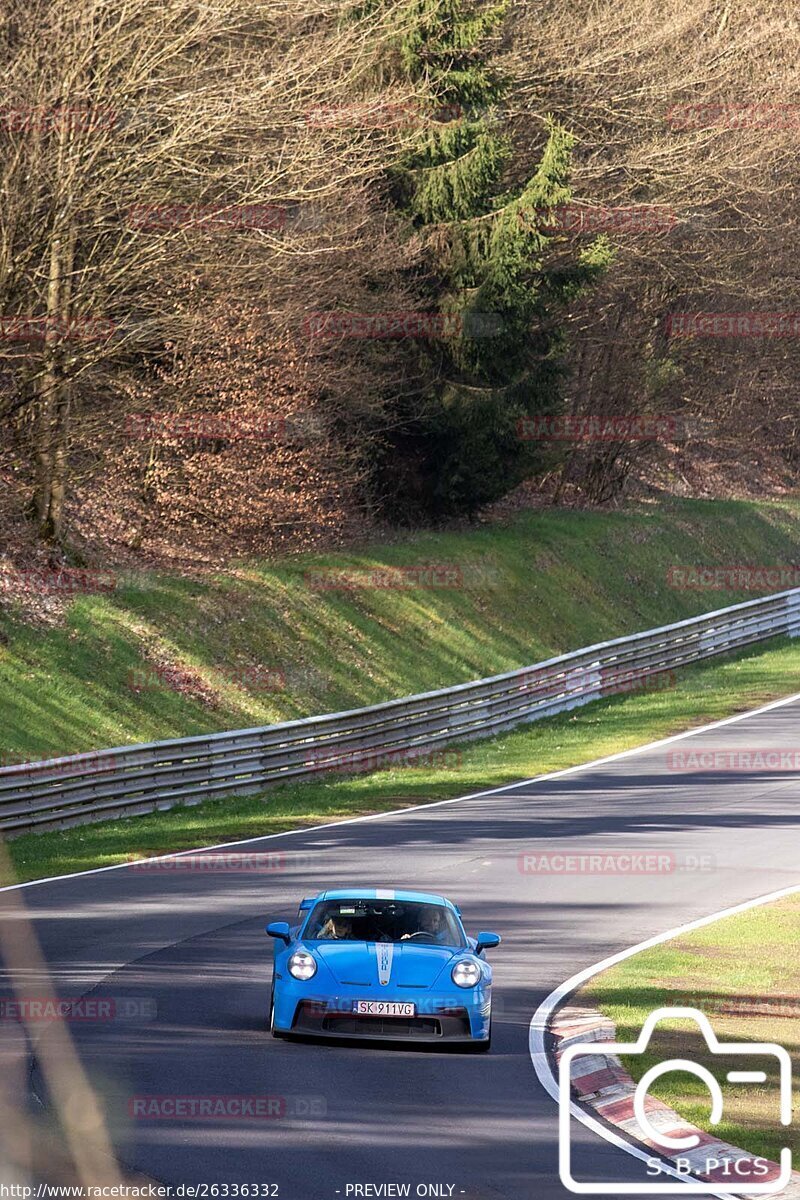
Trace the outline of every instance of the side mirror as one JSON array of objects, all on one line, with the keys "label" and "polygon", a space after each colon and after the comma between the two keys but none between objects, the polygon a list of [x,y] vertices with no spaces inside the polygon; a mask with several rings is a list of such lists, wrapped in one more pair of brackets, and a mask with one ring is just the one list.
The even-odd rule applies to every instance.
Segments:
[{"label": "side mirror", "polygon": [[485,950],[493,948],[499,945],[501,941],[501,936],[495,933],[486,931],[478,933],[476,941],[476,953],[480,954]]},{"label": "side mirror", "polygon": [[288,945],[291,940],[290,927],[288,922],[282,921],[269,923],[266,927],[266,932],[269,936],[281,939]]}]

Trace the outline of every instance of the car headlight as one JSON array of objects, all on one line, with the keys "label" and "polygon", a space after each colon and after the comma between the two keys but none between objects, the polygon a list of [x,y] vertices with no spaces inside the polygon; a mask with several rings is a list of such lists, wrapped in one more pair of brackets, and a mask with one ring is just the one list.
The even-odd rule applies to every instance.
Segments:
[{"label": "car headlight", "polygon": [[288,969],[291,975],[298,980],[305,981],[309,980],[316,974],[317,968],[317,964],[313,956],[308,952],[304,950],[297,950],[290,957],[288,961]]},{"label": "car headlight", "polygon": [[476,986],[482,976],[481,969],[477,963],[469,960],[462,960],[455,964],[452,970],[451,975],[454,983],[461,988],[468,988]]}]

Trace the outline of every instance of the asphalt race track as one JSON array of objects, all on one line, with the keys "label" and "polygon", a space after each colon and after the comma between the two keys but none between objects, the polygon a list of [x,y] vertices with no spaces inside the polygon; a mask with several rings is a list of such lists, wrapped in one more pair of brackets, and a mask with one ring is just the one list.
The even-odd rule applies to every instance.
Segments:
[{"label": "asphalt race track", "polygon": [[[702,771],[675,770],[671,752],[714,749],[732,752],[799,747],[800,700],[712,730],[555,779],[513,786],[492,795],[245,844],[238,849],[280,855],[273,871],[114,870],[25,889],[61,995],[146,1001],[137,1015],[71,1025],[87,1068],[107,1099],[108,1116],[120,1156],[128,1166],[164,1183],[277,1183],[281,1200],[321,1200],[382,1193],[348,1191],[348,1185],[399,1183],[440,1185],[439,1195],[481,1200],[565,1197],[557,1172],[557,1111],[534,1075],[528,1048],[528,1023],[541,1000],[565,978],[616,951],[685,922],[800,881],[798,774],[779,768],[742,770],[735,760]],[[266,919],[292,919],[302,895],[349,884],[407,887],[444,892],[462,906],[467,931],[498,930],[504,944],[490,955],[495,969],[495,1039],[489,1056],[381,1046],[284,1043],[266,1033],[272,947],[263,930]],[[146,1096],[265,1096],[280,1097],[274,1120],[133,1120],[132,1098]],[[520,855],[599,851],[668,854],[674,869],[643,875],[523,871]],[[599,1178],[630,1182],[646,1179],[644,1166],[580,1127],[581,1159]]]}]

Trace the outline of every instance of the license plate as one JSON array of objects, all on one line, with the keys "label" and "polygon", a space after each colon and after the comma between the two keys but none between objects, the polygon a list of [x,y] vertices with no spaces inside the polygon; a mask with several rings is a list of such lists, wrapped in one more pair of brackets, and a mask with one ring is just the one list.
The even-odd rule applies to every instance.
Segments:
[{"label": "license plate", "polygon": [[416,1013],[416,1007],[414,1003],[369,1001],[360,1000],[355,1002],[354,1011],[357,1015],[392,1017],[413,1017]]}]

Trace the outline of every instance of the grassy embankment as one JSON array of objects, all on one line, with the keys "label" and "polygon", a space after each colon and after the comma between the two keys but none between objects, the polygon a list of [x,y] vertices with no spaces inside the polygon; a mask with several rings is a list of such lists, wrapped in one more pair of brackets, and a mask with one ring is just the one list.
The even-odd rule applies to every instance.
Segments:
[{"label": "grassy embankment", "polygon": [[[353,707],[509,670],[565,651],[749,598],[749,594],[682,590],[669,584],[671,565],[786,564],[798,560],[800,505],[794,502],[672,502],[609,514],[568,512],[521,515],[508,525],[455,533],[417,535],[394,544],[265,564],[249,563],[198,581],[155,572],[122,577],[113,593],[76,598],[57,628],[33,628],[6,611],[0,618],[7,643],[0,647],[0,757],[11,762],[215,730],[244,727]],[[264,798],[228,799],[162,814],[14,840],[13,853],[21,879],[121,861],[133,850],[182,848],[454,795],[581,762],[790,693],[797,685],[800,648],[784,647],[681,672],[676,689],[621,696],[465,749],[458,769],[398,768],[373,775],[284,786]],[[319,590],[308,584],[308,572],[329,568],[353,572],[362,583],[373,569],[414,567],[424,562],[455,566],[457,586]],[[183,673],[170,687],[169,671]]]},{"label": "grassy embankment", "polygon": [[[725,919],[680,938],[637,955],[602,974],[578,996],[578,1002],[596,1006],[614,1020],[621,1040],[634,1040],[648,1014],[659,1006],[689,1005],[707,1014],[720,1041],[767,1042],[784,1046],[792,1056],[795,1081],[800,1063],[800,960],[796,951],[800,940],[800,893]],[[702,1081],[685,1073],[673,1073],[658,1080],[652,1091],[696,1126],[750,1152],[777,1161],[782,1145],[792,1146],[796,1164],[800,1141],[797,1124],[783,1128],[778,1121],[778,1060],[758,1056],[734,1063],[727,1057],[709,1055],[695,1023],[679,1021],[660,1026],[646,1055],[628,1060],[627,1065],[637,1080],[654,1063],[677,1057],[705,1064],[720,1082],[725,1100],[723,1123],[711,1127],[709,1094]],[[724,1080],[727,1070],[765,1070],[767,1083],[731,1085]],[[795,1090],[793,1109],[796,1114],[800,1097]]]}]

